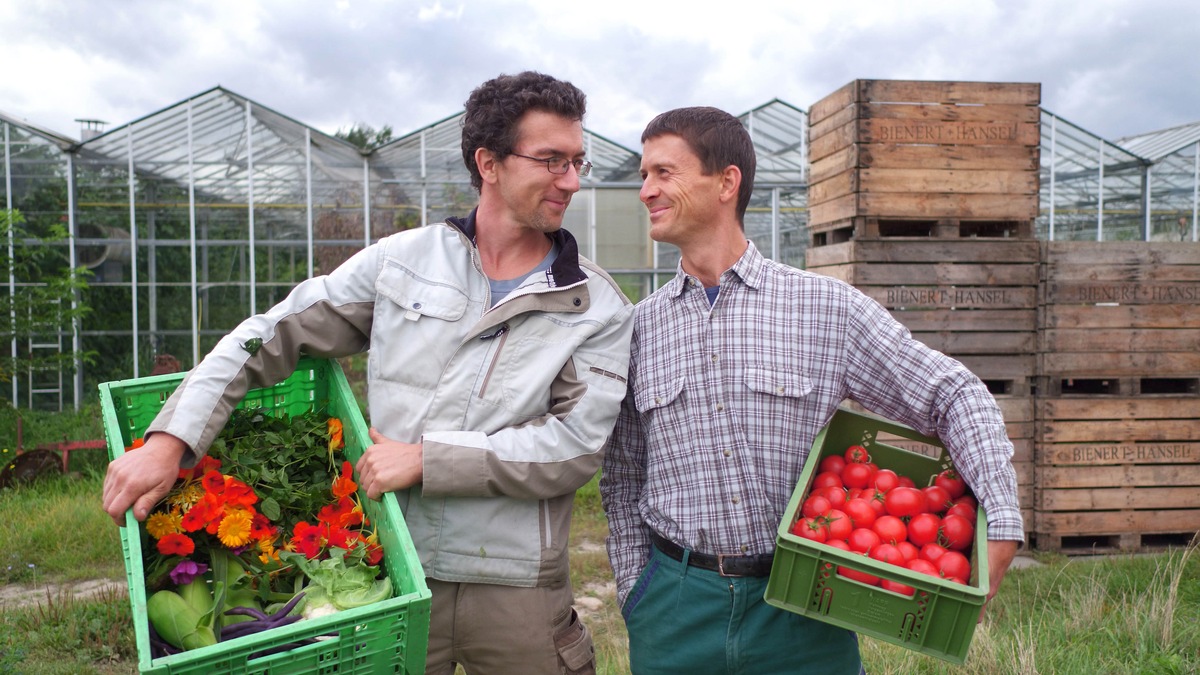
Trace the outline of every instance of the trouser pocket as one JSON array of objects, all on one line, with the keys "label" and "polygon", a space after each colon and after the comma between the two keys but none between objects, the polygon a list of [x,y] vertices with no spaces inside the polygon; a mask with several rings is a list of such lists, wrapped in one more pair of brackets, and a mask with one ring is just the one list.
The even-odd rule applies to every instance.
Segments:
[{"label": "trouser pocket", "polygon": [[569,675],[591,675],[595,673],[595,656],[592,638],[588,629],[582,621],[575,610],[571,608],[570,619],[566,627],[556,633],[554,637],[554,644],[561,664]]}]

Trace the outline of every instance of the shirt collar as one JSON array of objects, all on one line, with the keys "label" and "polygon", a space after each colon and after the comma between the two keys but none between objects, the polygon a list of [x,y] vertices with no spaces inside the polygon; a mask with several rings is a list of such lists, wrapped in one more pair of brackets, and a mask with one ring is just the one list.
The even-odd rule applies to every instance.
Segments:
[{"label": "shirt collar", "polygon": [[[741,280],[747,287],[755,289],[760,286],[765,276],[766,259],[758,252],[753,240],[747,240],[747,246],[740,258],[722,275],[722,279],[731,273]],[[668,283],[669,288],[668,292],[671,297],[678,297],[686,288],[689,277],[699,286],[699,280],[687,274],[682,268],[682,258],[677,265],[677,275]]]}]

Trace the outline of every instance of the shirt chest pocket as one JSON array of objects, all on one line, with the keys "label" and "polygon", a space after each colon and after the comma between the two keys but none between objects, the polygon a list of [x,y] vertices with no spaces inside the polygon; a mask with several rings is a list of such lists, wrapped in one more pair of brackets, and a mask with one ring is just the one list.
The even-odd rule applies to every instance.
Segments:
[{"label": "shirt chest pocket", "polygon": [[684,381],[682,377],[650,381],[643,387],[638,387],[634,395],[637,410],[644,415],[666,407],[676,401],[682,393]]},{"label": "shirt chest pocket", "polygon": [[383,379],[428,389],[434,388],[443,366],[453,353],[461,339],[462,324],[458,324],[467,314],[471,302],[465,290],[452,284],[420,277],[411,270],[396,266],[387,266],[381,271],[375,285],[378,296],[372,329],[371,347],[373,375]]},{"label": "shirt chest pocket", "polygon": [[806,397],[814,388],[811,380],[803,374],[760,369],[747,369],[744,374],[743,380],[745,385],[751,392],[786,399],[796,399]]}]

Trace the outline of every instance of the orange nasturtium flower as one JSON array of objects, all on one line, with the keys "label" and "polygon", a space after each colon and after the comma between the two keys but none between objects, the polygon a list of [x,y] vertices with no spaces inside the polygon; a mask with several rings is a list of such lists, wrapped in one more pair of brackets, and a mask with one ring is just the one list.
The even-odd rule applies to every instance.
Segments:
[{"label": "orange nasturtium flower", "polygon": [[352,467],[350,461],[343,461],[341,474],[333,481],[332,488],[333,495],[338,498],[346,497],[354,494],[357,489],[357,484],[352,477]]},{"label": "orange nasturtium flower", "polygon": [[126,452],[142,447],[144,444],[144,438],[139,437],[132,441],[131,445],[125,447]]},{"label": "orange nasturtium flower", "polygon": [[177,533],[172,533],[166,535],[157,541],[157,549],[160,554],[167,556],[175,555],[184,556],[190,555],[194,550],[195,546],[193,540],[185,534]]},{"label": "orange nasturtium flower", "polygon": [[327,421],[327,429],[330,437],[328,447],[330,453],[344,446],[343,433],[343,426],[340,419],[331,417]]},{"label": "orange nasturtium flower", "polygon": [[303,521],[299,521],[294,528],[294,534],[288,545],[289,550],[297,550],[310,559],[316,558],[324,549],[327,540],[328,526],[323,524],[317,525],[311,525]]},{"label": "orange nasturtium flower", "polygon": [[202,476],[202,483],[206,492],[212,495],[220,495],[224,493],[227,477],[215,470],[209,470]]}]

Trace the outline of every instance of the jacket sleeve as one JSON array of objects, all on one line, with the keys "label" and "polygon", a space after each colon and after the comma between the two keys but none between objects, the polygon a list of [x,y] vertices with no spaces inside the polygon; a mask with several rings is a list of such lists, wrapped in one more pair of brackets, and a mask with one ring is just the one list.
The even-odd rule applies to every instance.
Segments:
[{"label": "jacket sleeve", "polygon": [[1023,523],[1018,500],[1016,474],[1012,462],[1013,449],[1000,409],[982,381],[958,361],[920,343],[878,303],[859,293],[850,313],[848,343],[855,345],[847,368],[848,396],[873,410],[942,440],[957,469],[972,489],[987,516],[989,540],[1024,541]]},{"label": "jacket sleeve", "polygon": [[479,431],[436,431],[423,433],[423,497],[486,497],[504,495],[520,499],[545,499],[573,492],[592,478],[600,467],[602,448],[613,427],[625,389],[632,324],[632,306],[623,302],[599,329],[582,342],[554,378],[550,394],[551,406],[544,415],[518,426],[507,427],[490,434]]},{"label": "jacket sleeve", "polygon": [[646,446],[639,415],[636,408],[632,381],[605,453],[600,483],[600,489],[603,505],[609,524],[609,533],[606,544],[616,581],[618,606],[624,606],[625,601],[649,557],[651,545],[649,531],[641,515],[639,505],[646,478]]},{"label": "jacket sleeve", "polygon": [[328,275],[312,278],[297,285],[285,299],[264,313],[248,318],[221,339],[213,349],[186,377],[148,428],[146,433],[167,432],[183,440],[189,448],[181,463],[185,468],[197,463],[227,422],[233,410],[250,389],[275,385],[291,375],[301,354],[333,358],[362,352],[369,342],[375,293],[374,284],[380,257],[378,244],[361,251]]}]

